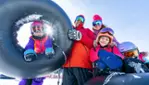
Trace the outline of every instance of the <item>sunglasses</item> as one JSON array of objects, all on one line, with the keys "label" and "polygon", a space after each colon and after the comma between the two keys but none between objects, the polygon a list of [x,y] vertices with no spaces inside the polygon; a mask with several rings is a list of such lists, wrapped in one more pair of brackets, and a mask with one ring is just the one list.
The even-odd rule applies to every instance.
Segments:
[{"label": "sunglasses", "polygon": [[93,22],[93,26],[100,25],[102,25],[102,21],[98,20]]},{"label": "sunglasses", "polygon": [[75,21],[79,21],[84,22],[85,21],[83,17],[78,16]]}]

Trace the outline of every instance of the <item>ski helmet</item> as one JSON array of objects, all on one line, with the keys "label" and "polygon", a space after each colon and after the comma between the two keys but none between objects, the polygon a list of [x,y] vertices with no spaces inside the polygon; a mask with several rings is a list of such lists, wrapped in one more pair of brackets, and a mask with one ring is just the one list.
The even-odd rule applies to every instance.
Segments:
[{"label": "ski helmet", "polygon": [[138,48],[134,43],[130,42],[124,42],[119,45],[118,46],[118,47],[120,51],[126,58],[131,58],[129,57],[133,58],[137,58],[139,56],[139,52]]},{"label": "ski helmet", "polygon": [[139,48],[133,43],[128,41],[126,42],[124,42],[119,45],[118,46],[118,47],[120,51],[121,52],[123,52],[121,53],[125,52],[137,49]]},{"label": "ski helmet", "polygon": [[[45,29],[43,21],[35,20],[37,21],[32,22],[31,27],[31,33],[33,34],[37,32],[38,31],[45,33]],[[37,28],[39,29],[36,29]]]},{"label": "ski helmet", "polygon": [[105,36],[109,38],[110,40],[109,44],[112,43],[113,39],[114,31],[110,28],[105,28],[101,29],[97,36],[96,40],[97,44],[98,42],[100,38],[100,37]]},{"label": "ski helmet", "polygon": [[75,20],[75,22],[79,20],[83,23],[85,22],[85,18],[84,15],[78,15]]}]

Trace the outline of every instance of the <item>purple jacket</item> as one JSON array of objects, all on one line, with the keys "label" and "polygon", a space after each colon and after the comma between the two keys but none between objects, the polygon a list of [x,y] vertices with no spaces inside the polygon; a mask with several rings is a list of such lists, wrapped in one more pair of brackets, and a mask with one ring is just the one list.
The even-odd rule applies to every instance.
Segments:
[{"label": "purple jacket", "polygon": [[35,51],[37,53],[44,53],[46,48],[52,48],[52,39],[51,39],[47,36],[41,40],[35,39],[32,37],[30,37],[29,41],[25,48],[25,50],[31,49]]}]

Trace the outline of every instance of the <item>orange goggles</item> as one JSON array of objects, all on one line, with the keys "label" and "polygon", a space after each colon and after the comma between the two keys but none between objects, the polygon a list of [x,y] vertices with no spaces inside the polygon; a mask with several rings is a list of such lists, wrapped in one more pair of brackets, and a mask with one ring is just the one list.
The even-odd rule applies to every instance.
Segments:
[{"label": "orange goggles", "polygon": [[124,52],[123,54],[126,58],[137,57],[138,57],[139,53],[138,50],[134,50],[132,51]]}]

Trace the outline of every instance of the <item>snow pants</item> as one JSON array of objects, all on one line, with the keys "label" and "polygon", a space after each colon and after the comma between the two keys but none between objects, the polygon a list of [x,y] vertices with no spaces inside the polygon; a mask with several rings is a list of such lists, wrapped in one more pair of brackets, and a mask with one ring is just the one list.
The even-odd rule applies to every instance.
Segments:
[{"label": "snow pants", "polygon": [[91,70],[83,68],[64,68],[63,78],[62,85],[84,85],[84,83],[88,81],[88,80],[92,78],[92,74]]}]

